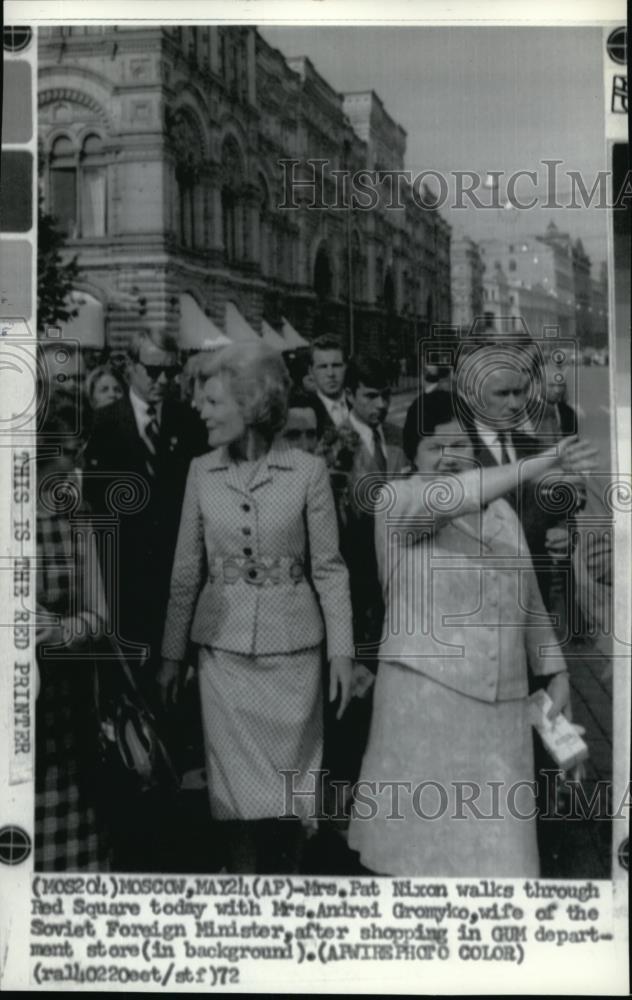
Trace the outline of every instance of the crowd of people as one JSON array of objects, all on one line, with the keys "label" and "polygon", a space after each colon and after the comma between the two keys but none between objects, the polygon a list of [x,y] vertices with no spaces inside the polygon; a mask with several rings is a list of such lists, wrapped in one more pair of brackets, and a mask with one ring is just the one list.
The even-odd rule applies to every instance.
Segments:
[{"label": "crowd of people", "polygon": [[[586,499],[584,477],[595,465],[595,451],[578,437],[575,412],[564,399],[564,372],[530,343],[493,336],[462,341],[450,370],[420,372],[419,390],[400,428],[388,420],[392,392],[381,359],[364,354],[347,359],[337,338],[326,334],[313,341],[304,373],[293,380],[282,355],[260,345],[229,346],[183,358],[165,332],[147,328],[133,334],[123,363],[94,363],[87,374],[81,354],[42,345],[38,469],[38,656],[40,687],[37,705],[36,866],[41,869],[159,870],[161,832],[180,799],[120,788],[103,797],[93,698],[94,648],[111,635],[179,759],[190,735],[180,708],[196,692],[211,832],[208,863],[235,872],[326,870],[333,860],[315,860],[313,844],[337,845],[336,870],[383,874],[534,876],[541,870],[531,783],[537,772],[528,708],[528,694],[543,684],[552,700],[552,715],[572,710],[565,642],[576,623],[576,519]],[[585,556],[582,565],[608,585],[607,552]],[[113,524],[116,528],[108,545],[95,544],[85,525]],[[464,784],[476,789],[478,811],[459,816]],[[422,809],[419,786],[434,787],[440,808]],[[556,499],[561,484],[570,498],[562,510]],[[520,786],[523,802],[507,802]],[[489,797],[504,792],[502,809]]]}]

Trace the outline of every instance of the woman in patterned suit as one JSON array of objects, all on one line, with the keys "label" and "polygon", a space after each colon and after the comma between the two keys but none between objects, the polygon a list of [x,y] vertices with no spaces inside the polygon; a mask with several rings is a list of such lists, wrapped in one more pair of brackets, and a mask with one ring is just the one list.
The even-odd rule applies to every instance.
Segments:
[{"label": "woman in patterned suit", "polygon": [[190,467],[171,582],[159,680],[166,703],[174,696],[189,639],[199,648],[199,678],[211,813],[224,826],[230,871],[296,871],[301,837],[300,817],[307,818],[319,804],[312,792],[318,783],[311,771],[322,766],[322,640],[330,663],[330,700],[340,697],[339,716],[349,699],[353,644],[347,570],[339,553],[336,514],[324,460],[288,446],[279,435],[286,418],[289,381],[281,356],[258,345],[223,348],[207,363],[201,415],[207,426],[211,452],[194,460]]},{"label": "woman in patterned suit", "polygon": [[[451,394],[439,391],[421,396],[408,415],[403,437],[411,473],[386,485],[383,506],[376,516],[376,550],[386,607],[369,742],[360,773],[365,797],[350,823],[349,843],[370,871],[391,875],[489,877],[539,877],[532,781],[535,776],[527,700],[528,668],[545,682],[553,704],[551,714],[569,708],[570,690],[565,661],[544,609],[520,521],[503,495],[523,480],[537,481],[558,463],[568,475],[594,466],[594,449],[573,439],[531,458],[491,468],[476,469],[470,439],[460,423]],[[402,793],[394,797],[394,781]]]}]

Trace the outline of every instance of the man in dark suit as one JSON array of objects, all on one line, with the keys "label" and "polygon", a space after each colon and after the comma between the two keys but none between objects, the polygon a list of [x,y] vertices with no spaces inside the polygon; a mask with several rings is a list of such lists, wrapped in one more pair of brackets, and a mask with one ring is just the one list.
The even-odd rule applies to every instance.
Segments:
[{"label": "man in dark suit", "polygon": [[349,359],[345,382],[347,402],[349,407],[348,427],[355,435],[356,444],[351,465],[347,510],[340,548],[349,568],[356,644],[379,643],[383,621],[383,604],[375,557],[374,520],[370,501],[374,493],[369,485],[402,468],[401,430],[386,422],[391,396],[384,365],[378,358],[367,356]]},{"label": "man in dark suit", "polygon": [[[483,467],[527,458],[552,445],[563,435],[560,427],[551,436],[541,423],[542,405],[529,411],[533,397],[533,358],[528,345],[487,342],[473,344],[461,353],[456,362],[456,385],[463,407],[463,417],[474,446],[474,456]],[[559,490],[559,497],[568,496],[570,502],[565,510],[559,512],[554,495],[549,503],[541,483],[525,484],[504,497],[514,508],[520,518],[545,606],[549,612],[560,614],[560,630],[565,632],[568,620],[568,604],[573,592],[573,577],[570,553],[570,539],[575,511],[582,504],[582,491],[572,482],[567,482],[568,490]],[[555,855],[558,835],[554,824],[538,821],[538,835],[542,872],[548,877],[558,877],[559,865]],[[550,806],[545,795],[553,762],[538,740],[534,740],[534,755],[538,788],[538,808],[544,813]],[[555,550],[555,538],[566,538],[566,556],[561,559]],[[543,436],[538,438],[519,429],[527,421]],[[561,472],[559,483],[550,480],[550,489],[555,493],[558,485],[564,485],[565,475]],[[538,687],[538,678],[531,677],[531,688]]]},{"label": "man in dark suit", "polygon": [[[150,702],[156,703],[155,678],[168,599],[171,571],[188,468],[191,458],[208,450],[204,428],[194,409],[175,398],[175,382],[179,369],[176,343],[163,332],[143,329],[132,335],[127,358],[128,393],[120,400],[98,411],[85,454],[85,492],[95,514],[111,514],[117,489],[119,493],[117,554],[101,559],[105,579],[110,581],[107,597],[119,642],[140,687]],[[139,793],[132,788],[114,787],[104,772],[101,791],[110,834],[114,870],[145,871],[171,870],[177,862],[179,837],[176,819],[183,803],[171,793],[158,788]],[[169,741],[172,751],[183,752],[183,739],[172,724]]]},{"label": "man in dark suit", "polygon": [[343,349],[337,338],[330,334],[324,334],[313,342],[310,350],[311,356],[309,372],[310,381],[313,388],[311,395],[312,404],[317,418],[317,431],[320,440],[326,431],[338,428],[348,420],[349,411],[345,391],[345,377],[346,367]]},{"label": "man in dark suit", "polygon": [[203,425],[194,410],[175,399],[174,381],[179,371],[176,343],[161,331],[139,330],[132,337],[128,350],[127,370],[129,390],[123,398],[98,411],[85,454],[85,484],[86,496],[95,512],[109,513],[114,490],[118,480],[122,496],[126,479],[138,496],[138,502],[129,504],[129,511],[119,513],[118,552],[110,601],[120,640],[131,662],[143,664],[142,680],[150,685],[156,655],[159,651],[186,476],[191,458],[207,449]]},{"label": "man in dark suit", "polygon": [[[550,445],[551,440],[542,440],[519,429],[527,417],[531,374],[531,357],[526,345],[488,342],[479,342],[463,350],[457,359],[456,381],[464,419],[474,447],[474,458],[484,467],[516,461],[532,456]],[[553,503],[548,504],[538,484],[525,484],[504,498],[513,506],[520,518],[545,604],[548,608],[553,566],[548,550],[547,535],[551,529],[568,524],[569,512],[559,513]]]},{"label": "man in dark suit", "polygon": [[555,364],[551,359],[545,363],[543,372],[541,412],[536,425],[536,433],[551,442],[566,436],[578,434],[578,426],[577,415],[573,407],[569,405],[566,399],[567,391],[566,371],[561,365]]}]

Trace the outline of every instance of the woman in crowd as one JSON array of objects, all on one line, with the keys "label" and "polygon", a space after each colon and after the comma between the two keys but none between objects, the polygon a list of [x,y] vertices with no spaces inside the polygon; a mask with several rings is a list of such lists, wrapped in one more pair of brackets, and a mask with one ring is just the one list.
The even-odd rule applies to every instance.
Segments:
[{"label": "woman in crowd", "polygon": [[[539,868],[532,790],[527,785],[534,780],[532,737],[527,711],[528,665],[535,675],[550,676],[547,687],[555,713],[569,706],[568,674],[539,593],[520,522],[503,496],[523,478],[538,479],[559,461],[567,473],[589,470],[595,452],[573,438],[535,458],[491,468],[474,469],[472,446],[455,413],[451,394],[438,391],[421,396],[408,415],[402,440],[412,473],[385,486],[383,510],[376,517],[376,548],[387,609],[375,690],[372,724],[359,785],[370,805],[357,800],[348,840],[366,868],[381,874],[451,876],[538,876]],[[406,783],[394,803],[393,782]],[[386,782],[381,793],[362,782]]]},{"label": "woman in crowd", "polygon": [[88,401],[92,410],[100,409],[122,398],[124,394],[124,386],[120,377],[113,368],[107,365],[100,365],[92,370],[87,377],[85,383],[85,390]]},{"label": "woman in crowd", "polygon": [[80,497],[76,473],[77,441],[73,434],[73,421],[54,414],[47,419],[38,436],[37,467],[38,486],[37,535],[37,598],[38,624],[36,637],[39,689],[36,706],[35,869],[47,871],[105,870],[108,865],[108,844],[97,813],[98,768],[98,720],[90,708],[94,703],[94,665],[87,659],[92,642],[101,636],[106,619],[106,608],[94,544],[87,519],[80,512]]},{"label": "woman in crowd", "polygon": [[[339,694],[341,715],[349,698],[353,644],[347,571],[339,553],[335,508],[323,459],[289,447],[279,436],[286,420],[289,380],[282,358],[262,346],[221,348],[208,362],[201,413],[213,451],[192,461],[183,507],[163,642],[163,663],[159,678],[166,704],[176,691],[189,639],[199,647],[199,677],[211,812],[224,828],[230,871],[296,871],[302,831],[299,816],[307,818],[320,803],[300,793],[313,790],[318,783],[310,771],[322,765],[322,641],[325,636],[331,669],[330,700]],[[299,792],[292,800],[288,790]]]}]

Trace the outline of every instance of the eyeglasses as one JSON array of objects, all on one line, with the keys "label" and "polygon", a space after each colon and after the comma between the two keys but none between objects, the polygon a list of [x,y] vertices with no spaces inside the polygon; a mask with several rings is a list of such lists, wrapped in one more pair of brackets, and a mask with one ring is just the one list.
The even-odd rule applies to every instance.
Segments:
[{"label": "eyeglasses", "polygon": [[139,360],[138,362],[145,370],[149,378],[154,381],[158,380],[163,373],[167,379],[173,378],[180,373],[181,369],[179,365],[155,365],[147,364]]}]

